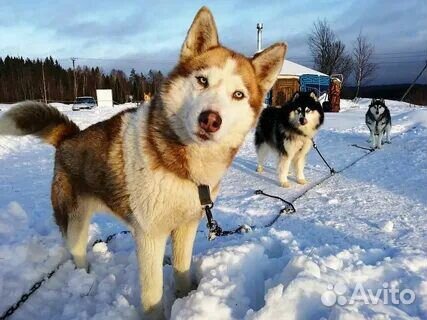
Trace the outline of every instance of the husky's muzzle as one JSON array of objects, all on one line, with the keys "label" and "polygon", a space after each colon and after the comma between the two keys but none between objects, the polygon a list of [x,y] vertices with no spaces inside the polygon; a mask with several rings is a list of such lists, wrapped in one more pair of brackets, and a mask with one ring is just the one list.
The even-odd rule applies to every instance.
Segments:
[{"label": "husky's muzzle", "polygon": [[300,125],[304,125],[307,124],[308,121],[307,120],[305,117],[302,117],[299,119]]}]

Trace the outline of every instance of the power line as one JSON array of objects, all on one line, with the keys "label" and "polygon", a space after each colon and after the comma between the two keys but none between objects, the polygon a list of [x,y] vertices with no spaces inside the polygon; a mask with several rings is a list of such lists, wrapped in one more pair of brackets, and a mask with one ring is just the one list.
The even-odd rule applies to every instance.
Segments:
[{"label": "power line", "polygon": [[[101,57],[103,58],[89,57],[76,57],[76,59],[83,61],[121,61],[134,62],[138,62],[153,61],[163,63],[165,62],[170,63],[168,62],[174,63],[178,60],[176,59],[167,59],[161,60],[153,58],[143,58],[145,57],[137,58],[109,58]],[[56,58],[56,60],[61,61],[65,61],[69,59],[64,58]]]},{"label": "power line", "polygon": [[[384,59],[406,58],[417,57],[426,57],[426,51],[413,51],[411,52],[393,52],[375,53],[371,56],[387,56],[385,57],[377,57]],[[143,58],[145,57],[137,58],[120,58],[98,57],[78,57],[79,60],[112,61],[153,61],[160,62],[158,61],[165,62],[176,62],[176,60],[168,59],[163,60],[159,60],[154,58]],[[308,56],[294,56],[289,59],[299,60],[299,59],[303,60],[312,59]],[[59,58],[56,60],[64,60],[66,59]],[[311,61],[313,60],[308,60]]]},{"label": "power line", "polygon": [[[372,62],[376,64],[419,64],[424,63],[424,60],[420,60],[402,61],[383,61],[373,60]],[[301,60],[290,57],[289,60],[291,60],[300,63],[308,63],[306,64],[314,63],[314,60]]]},{"label": "power line", "polygon": [[403,101],[404,99],[410,91],[415,84],[416,82],[421,76],[426,69],[427,67],[427,61],[426,59],[425,64],[423,68],[417,76],[413,82],[407,90],[402,97],[400,101]]},{"label": "power line", "polygon": [[[107,61],[138,62],[168,63],[175,63],[178,59],[167,59],[145,58],[142,56],[137,58],[121,57],[116,58],[110,57],[77,57],[70,59],[74,62],[76,59],[83,61]],[[390,52],[374,53],[372,56],[374,61],[382,63],[389,62],[389,60],[403,59],[407,58],[408,59],[423,57],[426,57],[426,51],[409,51],[405,52]],[[310,56],[292,56],[288,59],[292,60],[309,63],[314,62]],[[54,60],[61,61],[69,61],[69,58],[58,57]],[[411,59],[410,63],[424,62],[425,61],[412,61]],[[398,63],[404,62],[406,63],[408,61],[398,61]]]},{"label": "power line", "polygon": [[372,54],[374,55],[411,55],[418,54],[425,55],[426,53],[425,49],[424,51],[416,51],[398,52],[391,52],[377,53]]},{"label": "power line", "polygon": [[417,61],[382,61],[376,62],[378,61],[373,61],[374,63],[379,64],[418,64],[426,62],[424,61],[421,60]]}]

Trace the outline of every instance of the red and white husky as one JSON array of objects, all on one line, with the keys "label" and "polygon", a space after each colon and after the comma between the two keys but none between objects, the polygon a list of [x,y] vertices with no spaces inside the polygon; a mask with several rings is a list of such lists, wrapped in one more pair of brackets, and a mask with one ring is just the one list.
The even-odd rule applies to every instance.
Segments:
[{"label": "red and white husky", "polygon": [[162,265],[167,237],[172,237],[174,271],[177,296],[184,296],[193,288],[189,272],[196,230],[203,215],[198,193],[198,185],[210,185],[213,200],[218,193],[220,181],[233,159],[245,136],[254,125],[261,110],[264,95],[272,86],[283,63],[286,47],[284,43],[278,43],[249,58],[228,49],[220,45],[214,20],[208,8],[202,8],[197,14],[189,30],[181,51],[178,63],[162,86],[161,93],[154,97],[148,107],[121,112],[110,119],[93,125],[83,130],[54,108],[46,105],[34,102],[19,103],[0,119],[0,135],[35,135],[56,147],[54,174],[52,185],[52,203],[55,219],[61,230],[76,265],[87,269],[86,252],[90,219],[94,211],[109,211],[127,223],[135,238],[140,269],[141,299],[144,315],[150,318],[163,318],[162,293],[163,282]]}]

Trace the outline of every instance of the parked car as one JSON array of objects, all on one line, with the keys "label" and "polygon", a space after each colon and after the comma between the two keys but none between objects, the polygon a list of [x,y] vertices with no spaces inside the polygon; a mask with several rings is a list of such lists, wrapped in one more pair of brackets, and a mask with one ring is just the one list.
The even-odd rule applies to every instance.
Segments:
[{"label": "parked car", "polygon": [[85,97],[77,97],[76,100],[72,106],[72,110],[75,111],[77,111],[83,109],[91,109],[97,106],[96,100],[92,97],[88,96],[83,96]]}]

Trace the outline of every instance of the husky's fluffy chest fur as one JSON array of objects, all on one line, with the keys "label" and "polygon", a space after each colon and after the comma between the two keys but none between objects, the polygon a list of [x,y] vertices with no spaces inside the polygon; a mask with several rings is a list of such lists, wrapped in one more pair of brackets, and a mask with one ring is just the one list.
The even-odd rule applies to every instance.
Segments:
[{"label": "husky's fluffy chest fur", "polygon": [[256,129],[255,138],[255,143],[258,160],[257,172],[263,172],[263,164],[269,152],[272,151],[279,157],[278,166],[278,174],[281,185],[289,188],[288,175],[291,163],[295,166],[297,182],[304,185],[306,182],[304,174],[305,158],[312,145],[312,140],[318,129],[323,124],[324,118],[323,110],[314,93],[297,92],[290,102],[279,108],[270,107],[263,110]]},{"label": "husky's fluffy chest fur", "polygon": [[373,143],[371,147],[380,149],[382,146],[384,133],[386,136],[386,143],[391,143],[390,137],[391,125],[391,117],[390,112],[385,103],[384,99],[372,99],[365,117],[365,121],[370,131],[370,137],[369,142]]},{"label": "husky's fluffy chest fur", "polygon": [[134,235],[140,268],[141,296],[144,317],[156,319],[165,317],[162,303],[163,285],[162,265],[166,241],[171,235],[176,293],[179,297],[187,294],[192,287],[190,268],[193,243],[202,212],[197,190],[199,184],[209,185],[214,199],[218,193],[220,181],[247,133],[254,124],[261,110],[263,97],[272,86],[282,66],[286,48],[286,44],[278,43],[257,54],[252,58],[247,58],[220,45],[214,20],[209,10],[203,7],[195,17],[181,50],[179,62],[162,86],[161,93],[154,97],[150,104],[143,108],[124,111],[108,120],[93,125],[82,131],[75,124],[53,107],[33,102],[20,103],[0,117],[0,134],[11,135],[34,135],[56,147],[54,175],[52,186],[52,203],[55,219],[64,236],[75,263],[78,267],[87,268],[86,249],[90,219],[95,211],[109,211],[126,222]]}]

